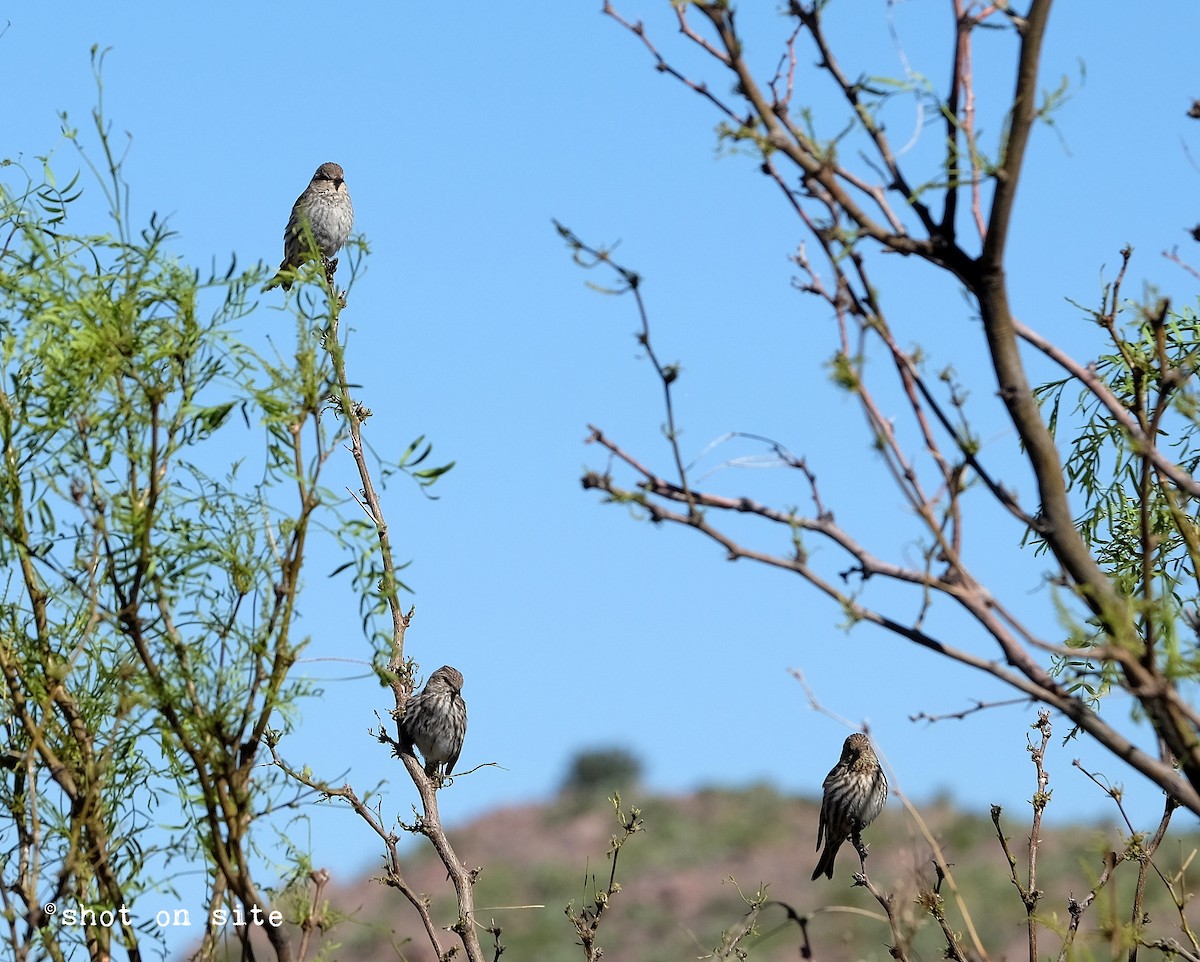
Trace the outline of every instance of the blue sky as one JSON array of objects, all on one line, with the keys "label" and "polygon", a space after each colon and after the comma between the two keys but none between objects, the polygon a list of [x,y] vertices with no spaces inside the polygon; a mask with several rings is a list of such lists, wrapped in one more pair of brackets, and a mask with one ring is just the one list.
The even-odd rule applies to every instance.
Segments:
[{"label": "blue sky", "polygon": [[[681,530],[653,529],[579,489],[581,471],[606,462],[583,442],[590,421],[665,471],[658,386],[635,345],[633,303],[591,292],[550,223],[556,217],[592,243],[621,242],[617,258],[642,274],[659,352],[684,366],[677,397],[689,457],[733,429],[767,435],[808,456],[841,521],[902,558],[914,552],[906,510],[885,481],[854,403],[830,385],[825,365],[836,343],[829,311],[791,289],[789,256],[805,236],[754,162],[716,150],[714,111],[653,67],[642,46],[590,3],[542,0],[499,9],[467,4],[316,5],[110,5],[63,12],[46,3],[14,9],[0,41],[0,70],[6,90],[4,151],[28,164],[59,142],[58,110],[84,130],[95,99],[88,49],[105,46],[104,107],[115,130],[133,134],[124,173],[132,185],[135,224],[157,210],[177,230],[176,252],[195,263],[277,261],[289,208],[319,162],[341,162],[371,254],[342,321],[353,329],[349,365],[370,408],[370,443],[396,455],[419,433],[457,465],[429,502],[404,483],[388,489],[385,506],[418,610],[407,644],[427,672],[446,662],[464,671],[471,723],[461,767],[498,762],[456,782],[441,800],[448,820],[552,794],[574,751],[623,744],[644,760],[648,785],[661,792],[768,780],[789,791],[816,793],[847,731],[810,708],[788,668],[800,668],[828,709],[871,726],[903,789],[919,802],[944,791],[979,814],[998,801],[1020,826],[1033,785],[1023,739],[1034,708],[1008,708],[930,727],[907,719],[1005,695],[995,684],[869,628],[844,633],[838,612],[795,577],[722,559],[720,550]],[[1094,305],[1126,242],[1137,250],[1127,291],[1151,284],[1192,304],[1194,285],[1162,256],[1196,220],[1200,125],[1187,121],[1200,7],[1171,1],[1113,17],[1089,5],[1062,4],[1052,15],[1042,87],[1069,79],[1072,98],[1035,137],[1019,199],[1010,276],[1020,317],[1086,357],[1096,333],[1066,299]],[[284,750],[316,771],[363,786],[391,777],[385,810],[406,813],[415,793],[366,730],[389,701],[368,674],[339,659],[367,659],[354,599],[324,577],[334,556],[310,559],[303,629],[313,636],[304,669],[325,688]],[[917,264],[886,260],[876,268],[895,330],[972,385],[973,413],[994,464],[1014,463],[1015,437],[997,413],[975,316],[954,286]],[[942,85],[951,22],[944,3],[916,0],[852,14],[833,4],[829,29],[849,72],[902,77],[901,48],[911,69]],[[968,536],[969,552],[1006,600],[1054,635],[1041,559],[1014,550],[1021,532],[988,515]],[[1075,757],[1134,789],[1138,778],[1086,744],[1052,750],[1053,820],[1116,814],[1069,763]],[[317,813],[313,860],[345,874],[375,865],[375,842],[344,813]],[[720,466],[745,446],[705,454],[713,489],[806,503],[790,475]],[[980,128],[995,138],[1011,83],[1011,43],[983,34],[975,51],[982,85],[997,81],[1001,95],[980,93]],[[663,51],[727,92],[731,83],[684,47],[665,1],[623,0],[624,15],[645,21]],[[789,24],[768,5],[744,5],[741,21],[759,72],[772,70]],[[248,340],[292,337],[277,290],[243,324]],[[922,120],[913,98],[897,98],[887,115],[894,142],[906,144]],[[805,74],[821,124],[836,131],[845,116],[815,72]],[[948,610],[934,621],[966,648],[991,650]],[[907,155],[917,164],[939,151],[940,127],[927,127]],[[1144,827],[1157,815],[1157,793],[1136,789],[1129,802]],[[78,164],[69,147],[54,157],[60,176]],[[798,858],[811,858],[812,839],[797,839]]]}]

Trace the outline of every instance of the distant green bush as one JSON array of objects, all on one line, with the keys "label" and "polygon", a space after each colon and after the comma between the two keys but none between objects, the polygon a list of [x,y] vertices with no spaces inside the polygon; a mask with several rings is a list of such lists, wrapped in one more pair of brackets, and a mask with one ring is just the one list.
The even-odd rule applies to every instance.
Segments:
[{"label": "distant green bush", "polygon": [[610,792],[623,789],[638,783],[642,775],[642,762],[625,748],[615,747],[580,751],[572,758],[560,790],[568,794],[587,794],[599,791]]}]

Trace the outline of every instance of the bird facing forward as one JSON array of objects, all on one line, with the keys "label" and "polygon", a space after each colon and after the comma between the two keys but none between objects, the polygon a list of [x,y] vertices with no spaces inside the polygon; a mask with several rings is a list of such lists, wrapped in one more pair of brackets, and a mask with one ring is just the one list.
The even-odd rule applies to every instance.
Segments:
[{"label": "bird facing forward", "polygon": [[823,782],[824,793],[820,812],[817,848],[820,852],[824,838],[824,848],[812,877],[813,881],[823,874],[832,879],[837,852],[847,838],[854,838],[858,847],[858,834],[875,819],[883,808],[888,791],[887,778],[866,734],[855,733],[845,739],[840,758]]},{"label": "bird facing forward", "polygon": [[450,775],[463,747],[467,720],[466,706],[461,694],[464,681],[462,674],[453,667],[443,666],[431,675],[420,693],[409,698],[400,725],[402,751],[411,754],[414,745],[419,749],[425,761],[425,773],[431,777],[438,774],[441,764],[445,764],[444,776]]},{"label": "bird facing forward", "polygon": [[[341,165],[334,163],[323,163],[315,172],[308,186],[295,202],[284,236],[284,257],[277,274],[266,286],[264,291],[281,284],[285,290],[290,290],[294,271],[306,261],[319,255],[326,262],[345,244],[353,225],[353,208]],[[311,242],[306,235],[305,225],[311,233]]]}]

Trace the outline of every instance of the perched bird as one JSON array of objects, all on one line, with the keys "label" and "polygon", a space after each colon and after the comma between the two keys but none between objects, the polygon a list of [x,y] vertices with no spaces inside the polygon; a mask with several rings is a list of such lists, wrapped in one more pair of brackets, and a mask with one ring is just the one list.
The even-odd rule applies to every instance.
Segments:
[{"label": "perched bird", "polygon": [[[315,172],[308,186],[295,202],[284,236],[284,257],[277,274],[266,286],[264,291],[281,284],[288,291],[292,282],[291,274],[307,260],[318,255],[324,260],[329,260],[346,242],[353,224],[353,207],[341,166],[335,163],[324,163]],[[315,252],[305,233],[306,223],[316,247]]]},{"label": "perched bird", "polygon": [[832,879],[837,852],[847,838],[855,837],[877,817],[884,805],[888,791],[887,778],[866,734],[855,733],[845,739],[840,758],[823,782],[824,793],[821,807],[816,849],[820,852],[824,838],[824,848],[812,877],[813,881],[823,874]]},{"label": "perched bird", "polygon": [[414,745],[419,749],[425,761],[425,772],[431,777],[439,773],[440,766],[445,763],[444,775],[450,775],[463,747],[467,721],[466,706],[461,694],[464,681],[462,674],[451,666],[442,666],[430,676],[421,692],[408,700],[400,725],[402,751],[411,754]]}]

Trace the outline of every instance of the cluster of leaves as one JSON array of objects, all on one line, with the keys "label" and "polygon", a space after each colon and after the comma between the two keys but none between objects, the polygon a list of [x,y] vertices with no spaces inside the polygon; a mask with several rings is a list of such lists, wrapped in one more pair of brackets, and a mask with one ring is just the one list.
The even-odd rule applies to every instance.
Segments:
[{"label": "cluster of leaves", "polygon": [[[1060,435],[1070,432],[1063,466],[1068,487],[1081,501],[1076,523],[1083,537],[1095,547],[1098,562],[1135,607],[1141,636],[1161,653],[1163,674],[1175,682],[1200,675],[1196,645],[1200,599],[1200,532],[1196,522],[1197,493],[1172,483],[1149,456],[1151,449],[1108,415],[1107,405],[1114,405],[1137,424],[1142,438],[1167,439],[1172,463],[1192,477],[1200,466],[1197,438],[1200,427],[1200,394],[1195,377],[1200,355],[1195,311],[1172,311],[1166,299],[1144,304],[1122,303],[1120,291],[1131,251],[1126,248],[1121,273],[1105,291],[1103,307],[1086,313],[1108,337],[1111,349],[1099,356],[1081,384],[1079,377],[1057,379],[1036,389],[1051,429]],[[1076,686],[1097,697],[1118,681],[1115,664],[1083,657],[1067,657],[1061,664]],[[1071,641],[1082,651],[1102,640],[1097,624],[1081,626]],[[1041,551],[1046,543],[1034,539]]]},{"label": "cluster of leaves", "polygon": [[[206,905],[268,906],[270,897],[258,888],[257,822],[289,792],[283,772],[261,764],[260,748],[290,724],[312,684],[291,674],[303,644],[294,631],[301,570],[313,518],[329,499],[319,486],[320,472],[343,429],[320,412],[330,392],[331,365],[305,328],[294,363],[269,363],[235,338],[230,327],[252,310],[262,268],[202,275],[170,253],[171,231],[155,216],[136,234],[129,227],[129,194],[99,109],[93,119],[106,162],[93,170],[107,204],[108,233],[79,229],[96,217],[78,176],[60,188],[47,158],[37,177],[10,163],[19,185],[0,184],[0,546],[0,666],[6,749],[0,795],[5,940],[22,958],[36,951],[63,957],[75,942],[105,956],[113,939],[135,958],[143,937],[136,915],[116,925],[53,925],[50,902],[100,908],[133,907],[148,888],[175,894],[172,879],[204,865]],[[220,933],[210,927],[204,949],[211,952]]]}]

